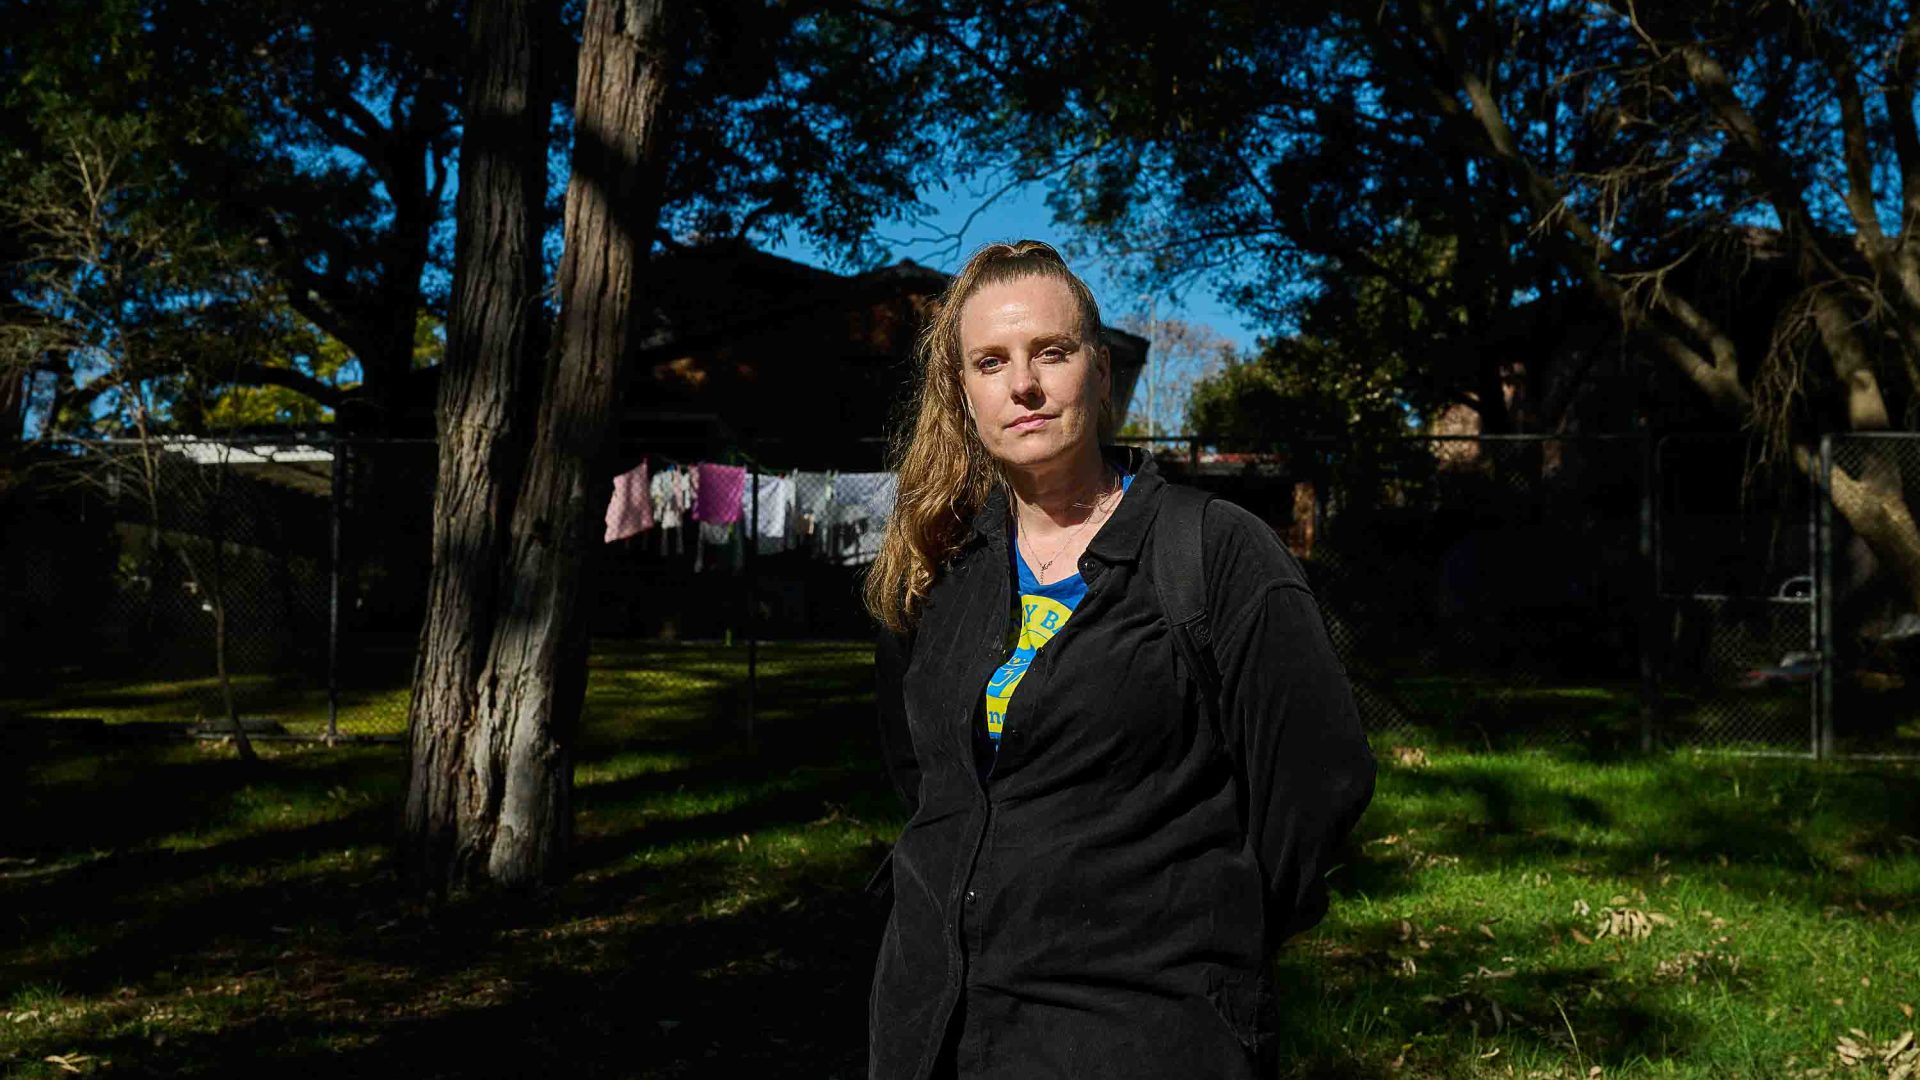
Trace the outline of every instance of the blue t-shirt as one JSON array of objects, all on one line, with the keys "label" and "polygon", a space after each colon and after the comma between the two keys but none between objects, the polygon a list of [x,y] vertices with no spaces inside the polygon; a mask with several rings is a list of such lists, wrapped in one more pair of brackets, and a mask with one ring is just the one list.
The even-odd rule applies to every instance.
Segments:
[{"label": "blue t-shirt", "polygon": [[[997,750],[1009,701],[1039,650],[1062,629],[1088,591],[1086,582],[1078,572],[1042,585],[1021,555],[1018,544],[1010,542],[1020,615],[1011,636],[1012,655],[991,675],[985,690],[985,734],[988,744],[984,749],[983,769]],[[1122,477],[1123,491],[1130,486],[1133,476]]]}]

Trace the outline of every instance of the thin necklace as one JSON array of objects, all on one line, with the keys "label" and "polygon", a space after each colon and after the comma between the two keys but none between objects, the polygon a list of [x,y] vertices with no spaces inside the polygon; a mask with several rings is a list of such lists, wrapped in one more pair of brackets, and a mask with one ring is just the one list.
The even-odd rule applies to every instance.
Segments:
[{"label": "thin necklace", "polygon": [[[1096,512],[1091,513],[1078,525],[1074,527],[1049,559],[1037,562],[1035,569],[1036,582],[1044,583],[1044,576],[1050,567],[1071,543],[1075,536],[1093,520],[1100,506],[1115,489],[1108,488],[1092,504],[1073,502],[1073,506],[1089,507]],[[1018,529],[1018,516],[1016,512],[1016,541],[1024,536],[1024,530]],[[1029,538],[1027,544],[1030,553],[1037,557],[1039,552],[1035,551]],[[1107,477],[1103,474],[1103,483]]]}]

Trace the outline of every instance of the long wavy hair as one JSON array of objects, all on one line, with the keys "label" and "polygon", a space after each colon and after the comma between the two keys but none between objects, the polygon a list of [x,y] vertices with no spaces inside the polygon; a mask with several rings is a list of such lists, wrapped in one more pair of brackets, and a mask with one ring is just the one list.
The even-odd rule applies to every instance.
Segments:
[{"label": "long wavy hair", "polygon": [[[959,322],[964,303],[982,287],[1036,277],[1054,278],[1067,286],[1077,303],[1088,348],[1110,356],[1096,300],[1085,282],[1072,272],[1056,249],[1037,240],[987,244],[975,251],[942,295],[935,316],[923,329],[916,344],[917,372],[910,420],[893,431],[888,460],[898,479],[896,504],[886,526],[880,550],[864,581],[864,604],[871,615],[888,630],[902,634],[912,627],[941,567],[962,546],[974,518],[998,484],[1006,484],[1003,472],[979,438],[963,389]],[[1101,403],[1097,432],[1103,443],[1112,437],[1114,422],[1110,400]]]}]

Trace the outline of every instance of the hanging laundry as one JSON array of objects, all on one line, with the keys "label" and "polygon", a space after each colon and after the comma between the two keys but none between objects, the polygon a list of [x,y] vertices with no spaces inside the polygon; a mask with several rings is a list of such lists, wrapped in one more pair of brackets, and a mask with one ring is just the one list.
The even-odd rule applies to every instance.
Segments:
[{"label": "hanging laundry", "polygon": [[615,478],[612,496],[605,515],[606,530],[604,541],[609,543],[635,535],[654,527],[648,464],[644,459],[639,465]]},{"label": "hanging laundry", "polygon": [[871,563],[878,555],[886,519],[891,515],[897,489],[897,478],[892,472],[873,473],[840,473],[835,479],[833,500],[829,515],[828,557],[843,565],[856,566]]},{"label": "hanging laundry", "polygon": [[684,474],[679,468],[669,466],[653,474],[650,485],[650,494],[654,520],[661,529],[676,529],[681,526],[686,507]]},{"label": "hanging laundry", "polygon": [[693,518],[703,523],[730,524],[740,520],[747,470],[743,467],[702,463],[697,466],[697,475]]},{"label": "hanging laundry", "polygon": [[754,510],[755,536],[761,539],[784,539],[788,534],[788,524],[795,488],[793,478],[762,473],[755,475],[750,505]]},{"label": "hanging laundry", "polygon": [[813,541],[826,528],[828,512],[831,506],[835,472],[795,472],[792,477],[796,510],[796,540]]},{"label": "hanging laundry", "polygon": [[859,507],[859,516],[884,522],[892,513],[897,487],[897,476],[893,472],[839,473],[835,483],[834,502]]},{"label": "hanging laundry", "polygon": [[707,550],[710,546],[726,546],[733,539],[736,532],[736,525],[729,523],[718,523],[702,521],[698,523],[693,570],[697,573],[706,570]]},{"label": "hanging laundry", "polygon": [[670,464],[655,470],[649,485],[654,519],[660,535],[659,553],[662,557],[686,551],[683,526],[687,522],[692,503],[692,485],[695,473]]}]

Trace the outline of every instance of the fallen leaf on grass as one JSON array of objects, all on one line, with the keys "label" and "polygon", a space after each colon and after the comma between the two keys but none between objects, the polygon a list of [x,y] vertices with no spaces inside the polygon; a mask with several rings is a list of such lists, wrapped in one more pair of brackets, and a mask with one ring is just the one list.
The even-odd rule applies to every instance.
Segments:
[{"label": "fallen leaf on grass", "polygon": [[1595,934],[1596,938],[1610,936],[1632,940],[1644,939],[1650,935],[1654,926],[1671,926],[1673,921],[1670,917],[1658,911],[1643,911],[1639,909],[1626,907],[1610,907],[1603,910]]},{"label": "fallen leaf on grass", "polygon": [[1740,971],[1741,959],[1738,955],[1698,950],[1684,950],[1669,959],[1661,961],[1655,967],[1654,975],[1657,980],[1678,980],[1684,977],[1689,984],[1697,984],[1702,974],[1719,974],[1729,978]]},{"label": "fallen leaf on grass", "polygon": [[1419,768],[1430,764],[1428,757],[1422,748],[1405,746],[1394,746],[1391,752],[1395,761],[1402,766],[1410,768]]},{"label": "fallen leaf on grass", "polygon": [[68,1055],[48,1055],[42,1061],[53,1064],[66,1072],[73,1073],[78,1073],[82,1071],[79,1065],[93,1059],[88,1055],[80,1054],[72,1054]]},{"label": "fallen leaf on grass", "polygon": [[1570,936],[1576,941],[1583,945],[1592,945],[1594,940],[1577,929],[1569,929]]},{"label": "fallen leaf on grass", "polygon": [[1847,1068],[1868,1067],[1877,1073],[1884,1068],[1886,1080],[1909,1080],[1920,1072],[1920,1045],[1916,1045],[1914,1032],[1910,1030],[1882,1045],[1860,1028],[1851,1028],[1848,1035],[1840,1036],[1835,1047],[1835,1053]]}]

